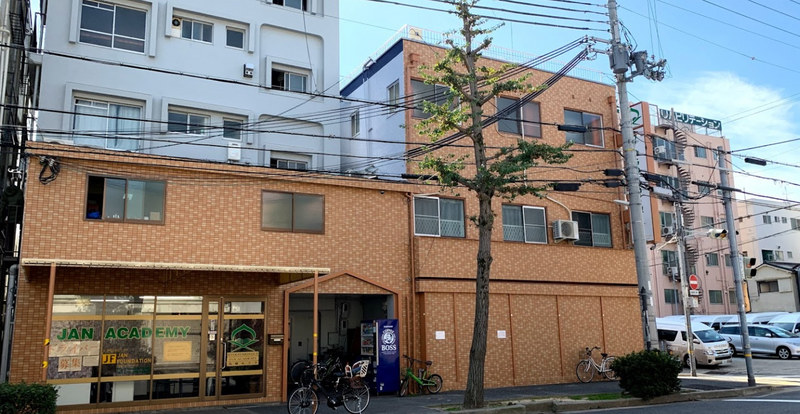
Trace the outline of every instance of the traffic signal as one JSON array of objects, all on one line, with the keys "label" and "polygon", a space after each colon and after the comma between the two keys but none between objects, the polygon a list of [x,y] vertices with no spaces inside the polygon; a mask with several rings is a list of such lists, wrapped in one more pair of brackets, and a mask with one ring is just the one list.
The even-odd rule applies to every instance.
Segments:
[{"label": "traffic signal", "polygon": [[750,278],[756,276],[757,270],[755,267],[756,263],[756,258],[746,258],[745,265],[745,269],[750,269],[749,274]]},{"label": "traffic signal", "polygon": [[707,233],[708,236],[715,239],[726,239],[727,237],[728,231],[725,229],[709,229]]}]

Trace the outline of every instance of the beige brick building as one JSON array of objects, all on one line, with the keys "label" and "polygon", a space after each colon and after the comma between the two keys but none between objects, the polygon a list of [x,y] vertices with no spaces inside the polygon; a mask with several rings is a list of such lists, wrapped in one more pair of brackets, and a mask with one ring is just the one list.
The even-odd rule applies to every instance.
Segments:
[{"label": "beige brick building", "polygon": [[[57,159],[61,168],[55,180],[45,185],[31,179],[27,186],[12,381],[48,381],[66,390],[62,411],[109,412],[223,404],[231,402],[269,402],[285,400],[287,365],[307,353],[311,323],[311,278],[315,270],[327,275],[320,277],[320,347],[340,345],[352,352],[360,319],[395,318],[400,322],[400,353],[432,361],[447,390],[465,388],[474,309],[475,266],[478,232],[468,219],[477,213],[477,201],[467,191],[447,191],[412,180],[375,180],[251,166],[220,164],[31,142],[30,156]],[[512,202],[496,199],[486,387],[573,382],[575,366],[584,347],[598,346],[616,355],[641,348],[639,311],[633,255],[624,232],[625,211],[612,200],[624,198],[621,190],[585,183],[577,193],[550,192],[547,198],[519,197]],[[539,126],[538,140],[555,145],[565,143],[565,133],[555,128],[577,114],[606,127],[616,125],[614,90],[610,85],[567,77],[536,99],[540,119],[527,125]],[[612,129],[598,129],[574,139],[587,140],[570,148],[574,156],[566,166],[533,168],[529,173],[532,180],[604,180],[603,169],[621,167]],[[404,41],[403,67],[413,68],[436,57],[429,46]],[[557,220],[577,221],[582,236],[575,241],[554,239],[551,224]],[[513,142],[519,136],[490,126],[486,137],[492,147]],[[407,127],[404,148],[426,140]],[[408,70],[400,81],[405,91],[413,91],[415,78]],[[419,121],[410,109],[397,113],[409,127]],[[32,162],[27,175],[37,177],[42,166]],[[536,71],[533,78],[540,82],[549,74]],[[49,336],[52,344],[43,350],[41,343]],[[419,172],[412,162],[404,171]],[[41,368],[47,351],[49,367]],[[351,361],[359,358],[357,345]]]}]

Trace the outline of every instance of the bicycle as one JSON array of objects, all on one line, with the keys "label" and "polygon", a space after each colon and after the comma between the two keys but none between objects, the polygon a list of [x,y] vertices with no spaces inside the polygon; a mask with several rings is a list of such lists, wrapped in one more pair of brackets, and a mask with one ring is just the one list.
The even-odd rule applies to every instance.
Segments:
[{"label": "bicycle", "polygon": [[[317,369],[317,375],[319,379],[327,384],[333,380],[333,374],[337,372],[343,372],[344,368],[342,362],[343,354],[339,347],[326,349],[322,354],[321,360]],[[294,384],[300,384],[302,380],[301,378],[305,371],[313,365],[310,360],[301,359],[294,363],[289,370],[291,382]]]},{"label": "bicycle", "polygon": [[287,407],[289,414],[315,414],[319,406],[319,392],[326,398],[328,407],[334,409],[343,405],[348,412],[354,414],[362,413],[370,403],[370,394],[368,386],[364,383],[363,378],[368,373],[369,360],[361,360],[350,366],[346,366],[344,372],[333,372],[333,390],[329,392],[321,381],[316,378],[313,372],[322,365],[317,364],[308,368],[301,377],[300,386],[288,398]]},{"label": "bicycle", "polygon": [[585,358],[578,363],[576,369],[576,374],[580,382],[587,383],[592,381],[596,373],[602,374],[606,378],[609,380],[616,380],[616,373],[611,369],[611,365],[615,358],[614,356],[610,356],[606,353],[601,353],[602,359],[598,365],[592,357],[592,355],[594,350],[602,350],[598,347],[588,348],[587,346],[586,351]]},{"label": "bicycle", "polygon": [[[398,395],[401,397],[405,396],[408,392],[409,382],[410,379],[415,381],[420,387],[425,387],[430,394],[437,394],[442,388],[443,384],[443,380],[441,376],[437,374],[428,374],[428,368],[434,363],[431,361],[424,361],[411,358],[406,355],[402,356],[410,361],[406,368],[406,372],[402,377]],[[415,376],[412,370],[412,367],[415,362],[424,363],[426,368],[419,368],[419,376]]]}]

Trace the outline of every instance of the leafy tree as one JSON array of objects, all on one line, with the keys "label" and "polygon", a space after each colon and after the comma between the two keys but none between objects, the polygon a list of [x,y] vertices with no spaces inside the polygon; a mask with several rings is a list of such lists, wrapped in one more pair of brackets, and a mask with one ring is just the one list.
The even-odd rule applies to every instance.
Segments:
[{"label": "leafy tree", "polygon": [[[518,75],[508,72],[516,66],[509,64],[494,67],[478,65],[482,54],[491,44],[493,40],[488,35],[497,28],[482,28],[486,21],[470,12],[479,0],[447,0],[455,9],[463,27],[451,33],[461,35],[463,42],[451,38],[445,42],[449,47],[444,57],[432,67],[422,66],[421,71],[426,83],[449,86],[451,92],[443,105],[423,102],[424,110],[432,116],[416,125],[417,130],[435,142],[447,134],[457,131],[470,139],[473,145],[472,154],[444,154],[440,151],[429,153],[419,166],[424,170],[433,171],[444,188],[461,187],[473,192],[479,203],[479,215],[469,218],[479,231],[479,243],[477,257],[475,316],[466,391],[463,403],[464,409],[484,406],[484,376],[489,310],[489,277],[493,259],[491,240],[495,217],[492,206],[493,198],[500,197],[510,199],[523,195],[542,196],[547,187],[534,185],[525,179],[525,171],[541,163],[558,164],[567,162],[570,156],[562,152],[569,145],[553,146],[519,138],[513,146],[488,148],[484,132],[488,124],[484,111],[485,106],[492,103],[495,97],[504,92],[531,92],[537,89],[529,82],[531,74]],[[474,163],[466,161],[474,156]],[[514,117],[513,113],[503,117]]]}]

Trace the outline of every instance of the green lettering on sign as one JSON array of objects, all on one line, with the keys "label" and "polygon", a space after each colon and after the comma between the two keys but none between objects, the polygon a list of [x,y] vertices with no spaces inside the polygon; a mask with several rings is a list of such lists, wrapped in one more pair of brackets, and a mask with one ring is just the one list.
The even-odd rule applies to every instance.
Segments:
[{"label": "green lettering on sign", "polygon": [[151,337],[153,332],[151,328],[147,327],[143,327],[141,330],[141,334],[142,338],[149,338]]},{"label": "green lettering on sign", "polygon": [[157,327],[156,326],[155,331],[156,338],[163,338],[164,336],[164,327]]},{"label": "green lettering on sign", "polygon": [[166,327],[166,337],[169,338],[174,338],[178,336],[178,327]]},{"label": "green lettering on sign", "polygon": [[82,328],[81,331],[81,340],[92,340],[94,335],[93,334],[94,329],[92,328]]},{"label": "green lettering on sign", "polygon": [[113,327],[109,327],[104,337],[104,339],[116,339],[117,337],[115,329]]}]

